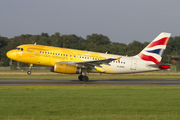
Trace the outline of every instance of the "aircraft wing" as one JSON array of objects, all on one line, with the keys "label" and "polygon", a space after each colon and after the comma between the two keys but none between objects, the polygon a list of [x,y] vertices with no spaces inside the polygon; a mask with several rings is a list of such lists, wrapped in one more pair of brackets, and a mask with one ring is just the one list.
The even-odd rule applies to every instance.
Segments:
[{"label": "aircraft wing", "polygon": [[119,58],[111,58],[98,60],[86,61],[72,62],[60,62],[63,63],[74,65],[78,67],[84,68],[88,68],[93,69],[96,65],[98,67],[102,67],[101,64],[109,65],[110,67],[110,64],[109,63],[114,60],[120,60],[121,57],[117,57]]}]

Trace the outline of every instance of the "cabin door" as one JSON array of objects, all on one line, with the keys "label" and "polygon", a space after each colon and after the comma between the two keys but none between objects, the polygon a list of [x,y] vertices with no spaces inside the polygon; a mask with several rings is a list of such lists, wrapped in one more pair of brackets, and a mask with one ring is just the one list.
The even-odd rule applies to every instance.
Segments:
[{"label": "cabin door", "polygon": [[35,52],[36,46],[30,46],[29,50],[28,48],[29,54],[30,57],[35,57]]},{"label": "cabin door", "polygon": [[135,59],[131,59],[131,70],[136,70],[137,62],[137,60]]}]

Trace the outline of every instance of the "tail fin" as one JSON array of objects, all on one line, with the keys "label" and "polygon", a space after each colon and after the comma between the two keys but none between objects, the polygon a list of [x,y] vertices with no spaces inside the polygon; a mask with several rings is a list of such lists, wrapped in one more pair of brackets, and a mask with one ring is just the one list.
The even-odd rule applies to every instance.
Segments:
[{"label": "tail fin", "polygon": [[138,54],[138,58],[139,57],[144,60],[147,61],[151,61],[157,64],[160,63],[160,62],[162,58],[162,56],[169,40],[171,33],[167,33],[163,32],[157,36],[151,43]]}]

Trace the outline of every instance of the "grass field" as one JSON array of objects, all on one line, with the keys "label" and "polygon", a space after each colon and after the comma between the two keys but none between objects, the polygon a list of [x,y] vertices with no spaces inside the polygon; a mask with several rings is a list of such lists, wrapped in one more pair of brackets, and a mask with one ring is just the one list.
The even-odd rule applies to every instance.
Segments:
[{"label": "grass field", "polygon": [[176,86],[170,87],[148,86],[108,86],[101,86],[97,87],[93,86],[81,86],[77,87],[63,86],[0,86],[0,119],[3,120],[180,120],[180,87]]}]

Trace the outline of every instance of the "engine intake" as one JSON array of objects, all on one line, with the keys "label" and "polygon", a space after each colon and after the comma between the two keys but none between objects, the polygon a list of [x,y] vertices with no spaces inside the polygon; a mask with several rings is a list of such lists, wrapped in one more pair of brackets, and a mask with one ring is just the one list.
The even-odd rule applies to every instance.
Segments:
[{"label": "engine intake", "polygon": [[80,74],[81,72],[81,68],[68,64],[62,63],[55,63],[54,67],[51,67],[51,70],[49,71],[54,72],[60,73],[73,74]]}]

